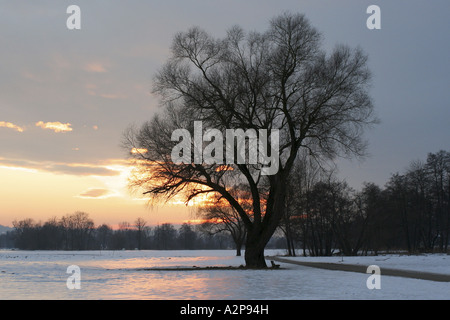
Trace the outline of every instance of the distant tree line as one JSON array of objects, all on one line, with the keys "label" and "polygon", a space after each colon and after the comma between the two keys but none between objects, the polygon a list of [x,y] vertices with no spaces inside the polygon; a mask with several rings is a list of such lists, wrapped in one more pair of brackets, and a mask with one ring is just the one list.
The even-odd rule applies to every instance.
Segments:
[{"label": "distant tree line", "polygon": [[[205,232],[201,226],[184,223],[178,228],[174,224],[166,223],[152,227],[146,225],[146,221],[139,217],[133,223],[125,222],[119,223],[118,229],[114,229],[106,224],[95,226],[93,221],[86,212],[76,212],[64,216],[60,219],[52,218],[42,223],[29,218],[13,222],[14,230],[1,235],[0,240],[0,247],[6,247],[27,250],[133,250],[183,250],[206,249],[236,249],[235,244],[231,236],[225,233],[215,233]],[[275,238],[271,245],[277,246]]]},{"label": "distant tree line", "polygon": [[[405,251],[409,253],[432,252],[449,252],[450,230],[450,152],[429,153],[426,161],[414,161],[401,173],[392,174],[385,186],[381,187],[373,183],[365,183],[361,191],[355,191],[344,181],[338,180],[332,170],[327,170],[306,156],[300,157],[287,185],[286,210],[277,234],[265,248],[285,248],[290,256],[298,254],[317,256],[340,254],[344,255],[375,254],[381,251]],[[0,236],[0,247],[12,247],[31,250],[41,249],[45,250],[136,249],[150,249],[159,250],[224,249],[235,248],[238,256],[245,241],[246,231],[238,215],[231,207],[210,205],[198,209],[198,216],[206,222],[198,225],[185,223],[178,228],[169,223],[151,227],[140,217],[132,224],[126,222],[120,223],[117,231],[105,224],[95,227],[87,213],[78,212],[58,218],[53,218],[43,223],[27,219],[13,222],[14,230]],[[246,195],[241,189],[239,198],[245,203]]]},{"label": "distant tree line", "polygon": [[426,161],[413,161],[403,173],[394,173],[384,187],[380,187],[373,183],[365,183],[361,191],[356,191],[350,188],[346,182],[337,180],[333,174],[306,160],[299,162],[289,182],[285,216],[281,228],[285,236],[289,255],[295,255],[295,249],[300,249],[304,255],[322,256],[339,253],[344,255],[375,254],[382,250],[403,250],[409,253],[430,252],[448,252],[450,229],[450,153],[446,151],[428,154]]},{"label": "distant tree line", "polygon": [[[300,155],[288,182],[285,212],[278,230],[284,235],[287,255],[296,255],[300,249],[301,254],[315,256],[377,254],[381,251],[405,251],[409,253],[432,252],[448,252],[450,229],[450,153],[445,151],[429,154],[425,162],[413,161],[403,174],[394,173],[383,188],[373,183],[365,183],[360,191],[353,190],[346,182],[337,179],[333,168],[324,169],[324,163],[310,158],[307,154]],[[226,232],[232,235],[236,248],[240,248],[245,239],[245,229],[236,212],[230,207],[223,206],[219,201],[219,205],[207,206],[199,210],[199,216],[207,221],[201,225],[204,230],[212,234]],[[241,189],[241,201],[246,204],[246,197]]]}]

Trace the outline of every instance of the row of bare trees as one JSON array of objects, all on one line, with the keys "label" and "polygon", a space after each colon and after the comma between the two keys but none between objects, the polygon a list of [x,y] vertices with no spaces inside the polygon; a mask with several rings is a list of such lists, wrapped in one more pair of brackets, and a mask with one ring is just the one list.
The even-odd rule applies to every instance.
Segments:
[{"label": "row of bare trees", "polygon": [[119,223],[118,229],[114,229],[106,224],[95,226],[93,221],[86,212],[77,212],[63,216],[61,219],[52,218],[43,223],[29,218],[13,221],[14,230],[3,235],[2,242],[18,249],[31,250],[114,250],[126,249],[128,250],[141,249],[168,250],[217,249],[225,249],[234,248],[233,240],[227,233],[211,233],[202,228],[186,223],[182,224],[178,229],[174,224],[166,223],[152,227],[148,226],[146,221],[142,218],[137,218],[133,223],[125,222]]},{"label": "row of bare trees", "polygon": [[[365,183],[360,191],[353,190],[346,182],[337,179],[333,169],[326,169],[305,154],[300,156],[288,181],[285,213],[279,227],[286,240],[285,244],[288,255],[297,255],[296,251],[301,250],[303,255],[322,256],[337,254],[347,255],[376,254],[381,251],[402,250],[410,253],[427,252],[448,252],[450,229],[450,152],[441,151],[428,154],[427,161],[413,161],[403,174],[397,173],[392,175],[383,188],[373,183]],[[237,213],[229,205],[204,206],[199,211],[200,216],[207,221],[202,226],[211,233],[224,232],[231,234],[238,248],[245,242],[245,228]]]},{"label": "row of bare trees", "polygon": [[85,212],[77,212],[73,214],[67,214],[60,219],[52,218],[42,224],[29,218],[13,222],[15,243],[15,247],[22,249],[50,249],[84,250],[89,248],[93,244],[94,223]]},{"label": "row of bare trees", "polygon": [[353,190],[345,182],[336,180],[332,174],[325,174],[319,167],[303,162],[297,167],[290,181],[289,194],[286,204],[286,213],[281,226],[287,240],[289,254],[295,255],[294,249],[296,244],[303,250],[303,254],[318,255],[330,255],[337,252],[346,255],[376,253],[381,250],[404,250],[410,253],[425,252],[448,252],[450,229],[450,152],[440,151],[436,153],[430,153],[426,161],[415,161],[402,173],[393,174],[383,188],[371,183],[366,183],[360,191]]},{"label": "row of bare trees", "polygon": [[411,252],[419,250],[430,251],[436,249],[444,253],[448,250],[450,230],[450,152],[442,151],[435,153],[430,153],[425,161],[416,161],[412,163],[404,174],[394,174],[386,186],[387,198],[391,214],[396,216],[398,223],[402,228],[398,231],[404,246]]},{"label": "row of bare trees", "polygon": [[[402,173],[393,174],[383,188],[368,182],[360,191],[353,190],[346,182],[337,180],[332,170],[326,170],[305,155],[301,156],[295,166],[287,187],[288,191],[285,206],[285,213],[279,227],[285,238],[285,243],[276,247],[286,247],[289,255],[295,255],[300,249],[303,255],[319,256],[336,254],[351,255],[377,253],[382,250],[404,250],[410,253],[425,252],[448,252],[450,231],[450,152],[441,151],[428,154],[426,161],[415,161]],[[170,222],[150,228],[144,219],[138,217],[133,224],[121,222],[117,231],[105,224],[96,227],[87,213],[81,212],[65,215],[61,219],[53,218],[43,223],[27,219],[13,222],[14,246],[21,249],[72,250],[99,249],[215,249],[236,248],[237,255],[241,255],[241,248],[245,247],[246,229],[238,213],[226,203],[213,201],[213,205],[205,205],[199,208],[198,215],[205,222],[195,227],[186,223],[177,229]],[[241,190],[237,197],[245,208],[249,195]]]}]

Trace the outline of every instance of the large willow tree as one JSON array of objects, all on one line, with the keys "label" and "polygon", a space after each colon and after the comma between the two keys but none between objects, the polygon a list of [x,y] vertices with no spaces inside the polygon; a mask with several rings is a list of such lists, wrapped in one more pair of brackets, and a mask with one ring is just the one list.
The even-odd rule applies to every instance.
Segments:
[{"label": "large willow tree", "polygon": [[[339,45],[329,54],[321,48],[321,36],[303,15],[286,13],[272,19],[266,32],[246,32],[240,27],[232,27],[223,38],[218,39],[197,27],[179,33],[174,37],[170,57],[155,76],[153,92],[161,98],[162,111],[139,128],[131,129],[125,134],[127,148],[132,149],[137,171],[131,182],[132,186],[143,188],[145,194],[153,200],[165,200],[181,196],[187,201],[210,194],[221,201],[227,201],[238,213],[246,227],[245,260],[248,268],[265,268],[264,249],[277,227],[284,212],[287,181],[300,150],[307,149],[311,157],[330,159],[340,156],[357,157],[364,155],[366,144],[362,137],[363,130],[375,121],[371,99],[368,93],[370,74],[367,65],[367,57],[361,50]],[[256,130],[265,129],[269,133],[279,130],[279,140],[267,139],[266,149],[277,153],[276,173],[264,174],[267,163],[244,162],[230,163],[225,161],[226,147],[221,151],[216,148],[212,156],[224,156],[223,163],[207,161],[186,161],[182,163],[173,161],[172,150],[182,141],[172,137],[175,129],[187,129],[194,137],[194,121],[201,121],[204,134],[213,129],[224,133],[228,129]],[[245,207],[237,196],[237,190],[246,191],[249,195]],[[202,146],[205,152],[214,139],[206,133]],[[193,144],[192,154],[200,147]],[[274,140],[279,144],[274,149]]]}]

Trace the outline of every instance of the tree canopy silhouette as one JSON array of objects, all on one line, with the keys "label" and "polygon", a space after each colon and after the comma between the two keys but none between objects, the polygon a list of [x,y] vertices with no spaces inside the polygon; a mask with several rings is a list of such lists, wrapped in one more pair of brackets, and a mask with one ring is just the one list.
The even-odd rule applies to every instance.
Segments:
[{"label": "tree canopy silhouette", "polygon": [[[304,15],[285,13],[273,18],[265,32],[246,32],[239,26],[231,27],[223,38],[216,38],[196,26],[174,37],[169,59],[155,76],[153,92],[161,98],[162,111],[140,127],[128,130],[125,135],[125,144],[136,162],[136,171],[130,185],[141,188],[153,200],[169,199],[181,195],[187,202],[200,195],[213,194],[228,202],[240,216],[246,228],[245,261],[248,268],[265,268],[264,248],[278,226],[285,209],[287,180],[300,150],[306,149],[311,157],[322,159],[333,159],[339,156],[364,156],[366,143],[361,136],[365,128],[376,122],[369,90],[371,74],[367,66],[367,57],[361,49],[338,44],[329,54],[321,48],[321,36]],[[205,134],[210,128],[224,133],[228,129],[279,131],[279,141],[269,139],[264,147],[278,153],[276,174],[264,174],[265,164],[247,161],[243,163],[219,163],[201,162],[175,163],[170,156],[178,141],[172,141],[173,131],[184,128],[194,135],[194,121],[201,121]],[[232,193],[238,186],[251,194],[251,210],[245,210]],[[207,135],[202,137],[204,146],[213,139]],[[215,156],[226,154],[216,149]]]}]

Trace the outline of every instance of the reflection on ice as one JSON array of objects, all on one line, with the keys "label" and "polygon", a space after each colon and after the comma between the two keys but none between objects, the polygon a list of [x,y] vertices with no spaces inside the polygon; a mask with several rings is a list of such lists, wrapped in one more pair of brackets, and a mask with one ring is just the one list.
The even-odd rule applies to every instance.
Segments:
[{"label": "reflection on ice", "polygon": [[[368,274],[318,269],[283,263],[282,269],[270,270],[226,270],[202,269],[190,271],[182,271],[142,270],[154,268],[167,268],[219,266],[232,266],[237,267],[244,263],[243,257],[235,257],[235,250],[186,251],[16,251],[0,250],[0,299],[86,299],[90,300],[107,299],[200,299],[209,300],[232,299],[238,300],[249,299],[385,299],[450,299],[449,283],[445,283],[386,276],[382,278],[382,290],[368,290],[366,284]],[[364,263],[380,265],[382,274],[383,267],[409,267],[431,268],[437,272],[448,273],[448,255],[432,255],[427,257],[421,256],[392,256],[382,261],[376,257],[345,257],[346,263]],[[80,267],[80,289],[69,290],[66,284],[68,279],[67,268],[72,265]],[[309,261],[341,259],[340,257],[308,257]],[[267,250],[266,255],[282,254],[285,252]]]},{"label": "reflection on ice", "polygon": [[[216,273],[221,271],[204,270],[188,271],[172,271],[168,272],[158,271],[146,272],[142,269],[163,268],[183,268],[215,266],[221,267],[230,266],[238,266],[243,264],[243,258],[234,256],[234,251],[207,251],[203,252],[197,251],[81,251],[0,251],[1,268],[0,273],[0,299],[207,299],[224,298],[223,290],[217,288],[238,284],[235,279]],[[70,264],[80,266],[81,278],[81,290],[69,290],[66,285],[66,279],[71,276],[65,272]],[[216,293],[220,291],[220,298]]]}]

